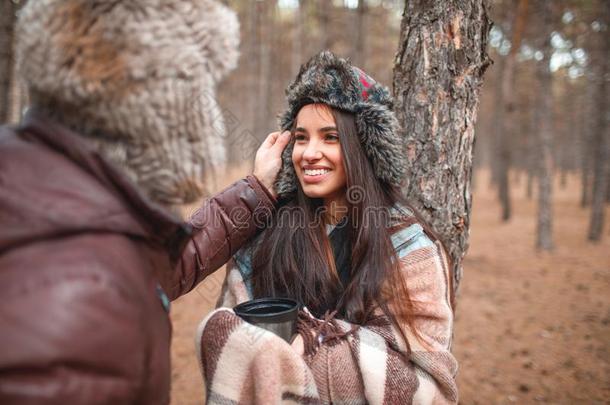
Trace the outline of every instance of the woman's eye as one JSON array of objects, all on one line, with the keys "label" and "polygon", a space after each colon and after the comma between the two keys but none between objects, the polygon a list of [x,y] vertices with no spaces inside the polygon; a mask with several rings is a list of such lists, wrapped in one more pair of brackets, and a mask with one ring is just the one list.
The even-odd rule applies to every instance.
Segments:
[{"label": "woman's eye", "polygon": [[336,134],[328,134],[325,136],[325,140],[334,142],[339,140],[339,136]]},{"label": "woman's eye", "polygon": [[295,141],[300,142],[300,141],[304,141],[306,140],[306,136],[303,134],[295,134],[294,137]]}]

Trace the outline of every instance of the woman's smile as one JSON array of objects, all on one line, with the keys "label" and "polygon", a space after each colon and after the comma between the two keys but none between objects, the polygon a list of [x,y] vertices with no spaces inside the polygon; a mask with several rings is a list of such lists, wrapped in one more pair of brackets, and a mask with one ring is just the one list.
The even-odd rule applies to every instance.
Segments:
[{"label": "woman's smile", "polygon": [[319,183],[323,181],[328,178],[332,170],[327,167],[315,165],[304,165],[303,168],[303,178],[304,182],[310,184]]}]

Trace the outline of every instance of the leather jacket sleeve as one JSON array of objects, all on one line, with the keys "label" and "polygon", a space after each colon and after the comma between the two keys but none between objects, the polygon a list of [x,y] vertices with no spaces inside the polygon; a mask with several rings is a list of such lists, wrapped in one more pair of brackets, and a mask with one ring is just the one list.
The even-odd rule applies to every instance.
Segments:
[{"label": "leather jacket sleeve", "polygon": [[242,246],[246,242],[254,236],[257,230],[264,226],[270,218],[275,209],[276,200],[254,176],[250,176],[238,181],[207,201],[193,215],[189,221],[194,230],[192,237],[186,246],[173,273],[172,284],[166,291],[172,300],[190,291],[206,277],[228,261]]}]

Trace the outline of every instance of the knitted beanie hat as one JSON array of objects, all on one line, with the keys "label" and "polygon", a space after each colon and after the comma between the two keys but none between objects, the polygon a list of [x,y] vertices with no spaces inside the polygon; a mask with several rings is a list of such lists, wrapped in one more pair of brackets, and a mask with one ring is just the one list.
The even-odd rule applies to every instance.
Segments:
[{"label": "knitted beanie hat", "polygon": [[[392,110],[393,101],[387,88],[379,84],[359,68],[352,65],[348,60],[340,58],[329,51],[323,51],[313,57],[302,66],[294,82],[290,84],[286,91],[288,108],[280,117],[280,127],[284,130],[289,130],[293,127],[300,109],[307,104],[322,103],[339,110],[353,113],[360,141],[378,179],[389,184],[399,186],[402,182],[406,168],[406,156],[403,137],[400,135],[398,122]],[[297,189],[297,180],[292,161],[292,152],[295,142],[291,142],[283,154],[283,166],[275,185],[279,195],[284,198],[289,198]]]},{"label": "knitted beanie hat", "polygon": [[91,140],[101,153],[120,167],[155,201],[169,207],[191,202],[206,191],[204,178],[213,177],[213,169],[222,169],[226,161],[224,145],[224,122],[215,98],[215,84],[236,65],[238,57],[239,27],[235,14],[224,6],[212,0],[36,0],[27,2],[21,13],[18,23],[17,48],[20,70],[29,88],[32,105]]}]

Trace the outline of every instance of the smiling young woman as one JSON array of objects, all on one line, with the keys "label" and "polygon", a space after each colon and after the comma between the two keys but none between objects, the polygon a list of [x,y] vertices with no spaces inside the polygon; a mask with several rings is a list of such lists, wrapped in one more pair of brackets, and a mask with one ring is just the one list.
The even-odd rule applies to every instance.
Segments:
[{"label": "smiling young woman", "polygon": [[[291,130],[292,138],[283,155],[283,166],[276,185],[281,204],[271,224],[230,262],[218,305],[227,308],[253,298],[282,297],[294,299],[306,307],[299,315],[299,333],[291,346],[269,333],[263,333],[253,342],[251,329],[228,309],[216,310],[201,324],[198,345],[209,396],[246,403],[276,403],[288,399],[298,403],[457,403],[456,378],[457,364],[450,352],[453,322],[449,268],[443,246],[403,199],[400,192],[406,166],[404,143],[391,107],[393,103],[388,91],[359,69],[329,52],[323,52],[306,63],[287,91],[289,107],[282,117],[282,128]],[[286,213],[298,213],[298,221],[286,220]]]},{"label": "smiling young woman", "polygon": [[346,205],[345,198],[346,176],[340,142],[340,137],[331,108],[324,104],[310,104],[305,106],[299,111],[296,122],[296,127],[293,132],[294,146],[292,153],[292,162],[301,187],[305,195],[310,198],[322,198],[331,223],[337,221],[336,212]]}]

